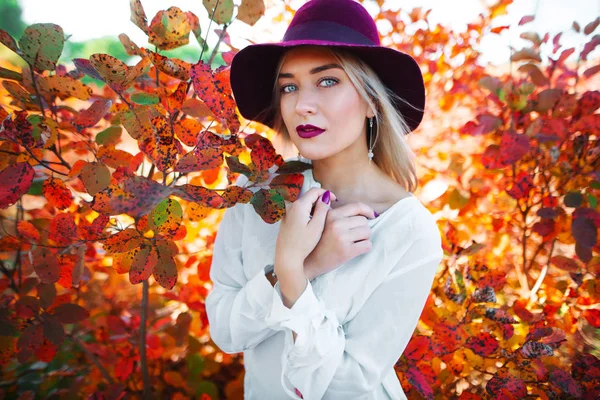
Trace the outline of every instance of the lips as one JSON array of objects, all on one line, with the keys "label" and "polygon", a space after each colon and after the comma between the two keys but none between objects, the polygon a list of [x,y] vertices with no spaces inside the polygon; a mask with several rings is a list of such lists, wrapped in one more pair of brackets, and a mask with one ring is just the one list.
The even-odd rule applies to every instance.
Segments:
[{"label": "lips", "polygon": [[325,131],[325,130],[312,125],[300,125],[296,128],[298,135],[302,138],[311,138],[319,135]]}]

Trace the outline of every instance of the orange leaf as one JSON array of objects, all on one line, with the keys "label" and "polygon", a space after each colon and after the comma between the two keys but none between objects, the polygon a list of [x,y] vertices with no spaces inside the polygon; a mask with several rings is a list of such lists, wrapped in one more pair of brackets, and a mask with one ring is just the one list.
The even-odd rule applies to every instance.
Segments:
[{"label": "orange leaf", "polygon": [[71,192],[66,186],[62,180],[55,178],[49,178],[44,181],[42,188],[42,192],[43,194],[49,202],[51,204],[59,210],[63,210],[69,207],[72,203],[73,197]]},{"label": "orange leaf", "polygon": [[[183,81],[189,80],[192,64],[191,64],[179,59],[166,57],[154,52],[148,51],[148,55],[152,63],[157,68],[162,72],[168,75],[179,79]],[[183,84],[187,88],[187,82],[181,82],[180,85]],[[185,98],[185,92],[184,95]]]},{"label": "orange leaf", "polygon": [[27,240],[34,241],[36,242],[40,240],[40,234],[33,224],[28,221],[22,220],[17,224],[17,229],[20,234]]},{"label": "orange leaf", "polygon": [[142,243],[142,239],[138,231],[132,228],[127,229],[123,230],[116,233],[104,241],[103,246],[105,250],[108,255],[127,252],[134,249],[139,248]]}]

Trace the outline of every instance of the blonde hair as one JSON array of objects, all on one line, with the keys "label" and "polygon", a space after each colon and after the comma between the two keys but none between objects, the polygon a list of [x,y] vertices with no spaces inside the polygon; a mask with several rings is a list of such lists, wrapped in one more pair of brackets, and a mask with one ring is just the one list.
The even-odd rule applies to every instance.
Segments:
[{"label": "blonde hair", "polygon": [[[394,105],[394,101],[408,103],[384,85],[377,74],[364,62],[356,56],[339,48],[327,48],[340,64],[357,90],[359,94],[368,104],[374,114],[373,133],[375,137],[373,145],[373,160],[380,169],[410,192],[414,192],[418,185],[416,170],[415,155],[408,145],[405,136],[410,130],[404,118]],[[277,67],[271,107],[274,113],[274,129],[282,138],[284,143],[289,146],[292,142],[280,112],[280,94],[277,84],[277,79],[286,58],[287,52],[281,58]]]}]

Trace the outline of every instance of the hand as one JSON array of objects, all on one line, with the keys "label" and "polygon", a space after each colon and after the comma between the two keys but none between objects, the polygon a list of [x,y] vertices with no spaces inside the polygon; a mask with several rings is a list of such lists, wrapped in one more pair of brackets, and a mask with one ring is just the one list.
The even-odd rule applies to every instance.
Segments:
[{"label": "hand", "polygon": [[305,275],[311,280],[337,268],[349,260],[371,250],[372,244],[369,239],[372,231],[368,225],[368,218],[375,218],[374,209],[363,203],[355,202],[330,210],[327,214],[324,229],[320,241],[304,261]]},{"label": "hand", "polygon": [[[276,253],[275,268],[292,265],[299,266],[301,273],[304,260],[317,244],[322,234],[326,216],[330,208],[329,204],[324,203],[321,198],[326,191],[321,188],[312,188],[304,194],[293,203],[286,201],[286,213],[281,220],[280,227],[276,244]],[[314,204],[314,211],[311,219],[311,210]],[[278,276],[281,271],[275,271]]]}]

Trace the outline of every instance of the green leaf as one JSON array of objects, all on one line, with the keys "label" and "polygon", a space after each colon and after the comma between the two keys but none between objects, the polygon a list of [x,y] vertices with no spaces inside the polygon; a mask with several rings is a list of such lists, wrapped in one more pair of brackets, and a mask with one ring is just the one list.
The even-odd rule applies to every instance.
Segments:
[{"label": "green leaf", "polygon": [[111,126],[106,129],[100,132],[96,136],[95,141],[100,145],[106,145],[104,146],[112,145],[116,145],[120,140],[122,133],[122,126]]},{"label": "green leaf", "polygon": [[65,39],[63,30],[59,25],[48,23],[40,23],[32,25],[25,29],[24,33],[19,42],[23,58],[38,71],[49,70],[55,70],[57,62],[62,53]]},{"label": "green leaf", "polygon": [[149,216],[148,220],[150,228],[160,234],[168,236],[170,235],[174,235],[182,222],[183,210],[179,202],[174,199],[167,198],[160,202],[153,210]]},{"label": "green leaf", "polygon": [[131,97],[131,101],[137,104],[144,105],[150,105],[159,103],[160,99],[158,95],[154,94],[146,93],[138,93],[140,92],[132,94]]},{"label": "green leaf", "polygon": [[[214,12],[214,22],[220,25],[230,22],[232,18],[234,5],[233,0],[219,0],[217,9]],[[203,0],[203,4],[208,13],[209,19],[213,14],[213,10],[215,10],[215,5],[217,4],[217,0]]]},{"label": "green leaf", "polygon": [[285,203],[284,198],[276,189],[261,189],[252,196],[250,202],[255,210],[264,221],[270,224],[272,224],[280,220],[285,213]]},{"label": "green leaf", "polygon": [[588,193],[587,196],[588,202],[590,206],[590,208],[595,209],[597,208],[597,203],[598,205],[597,199],[592,195]]}]

